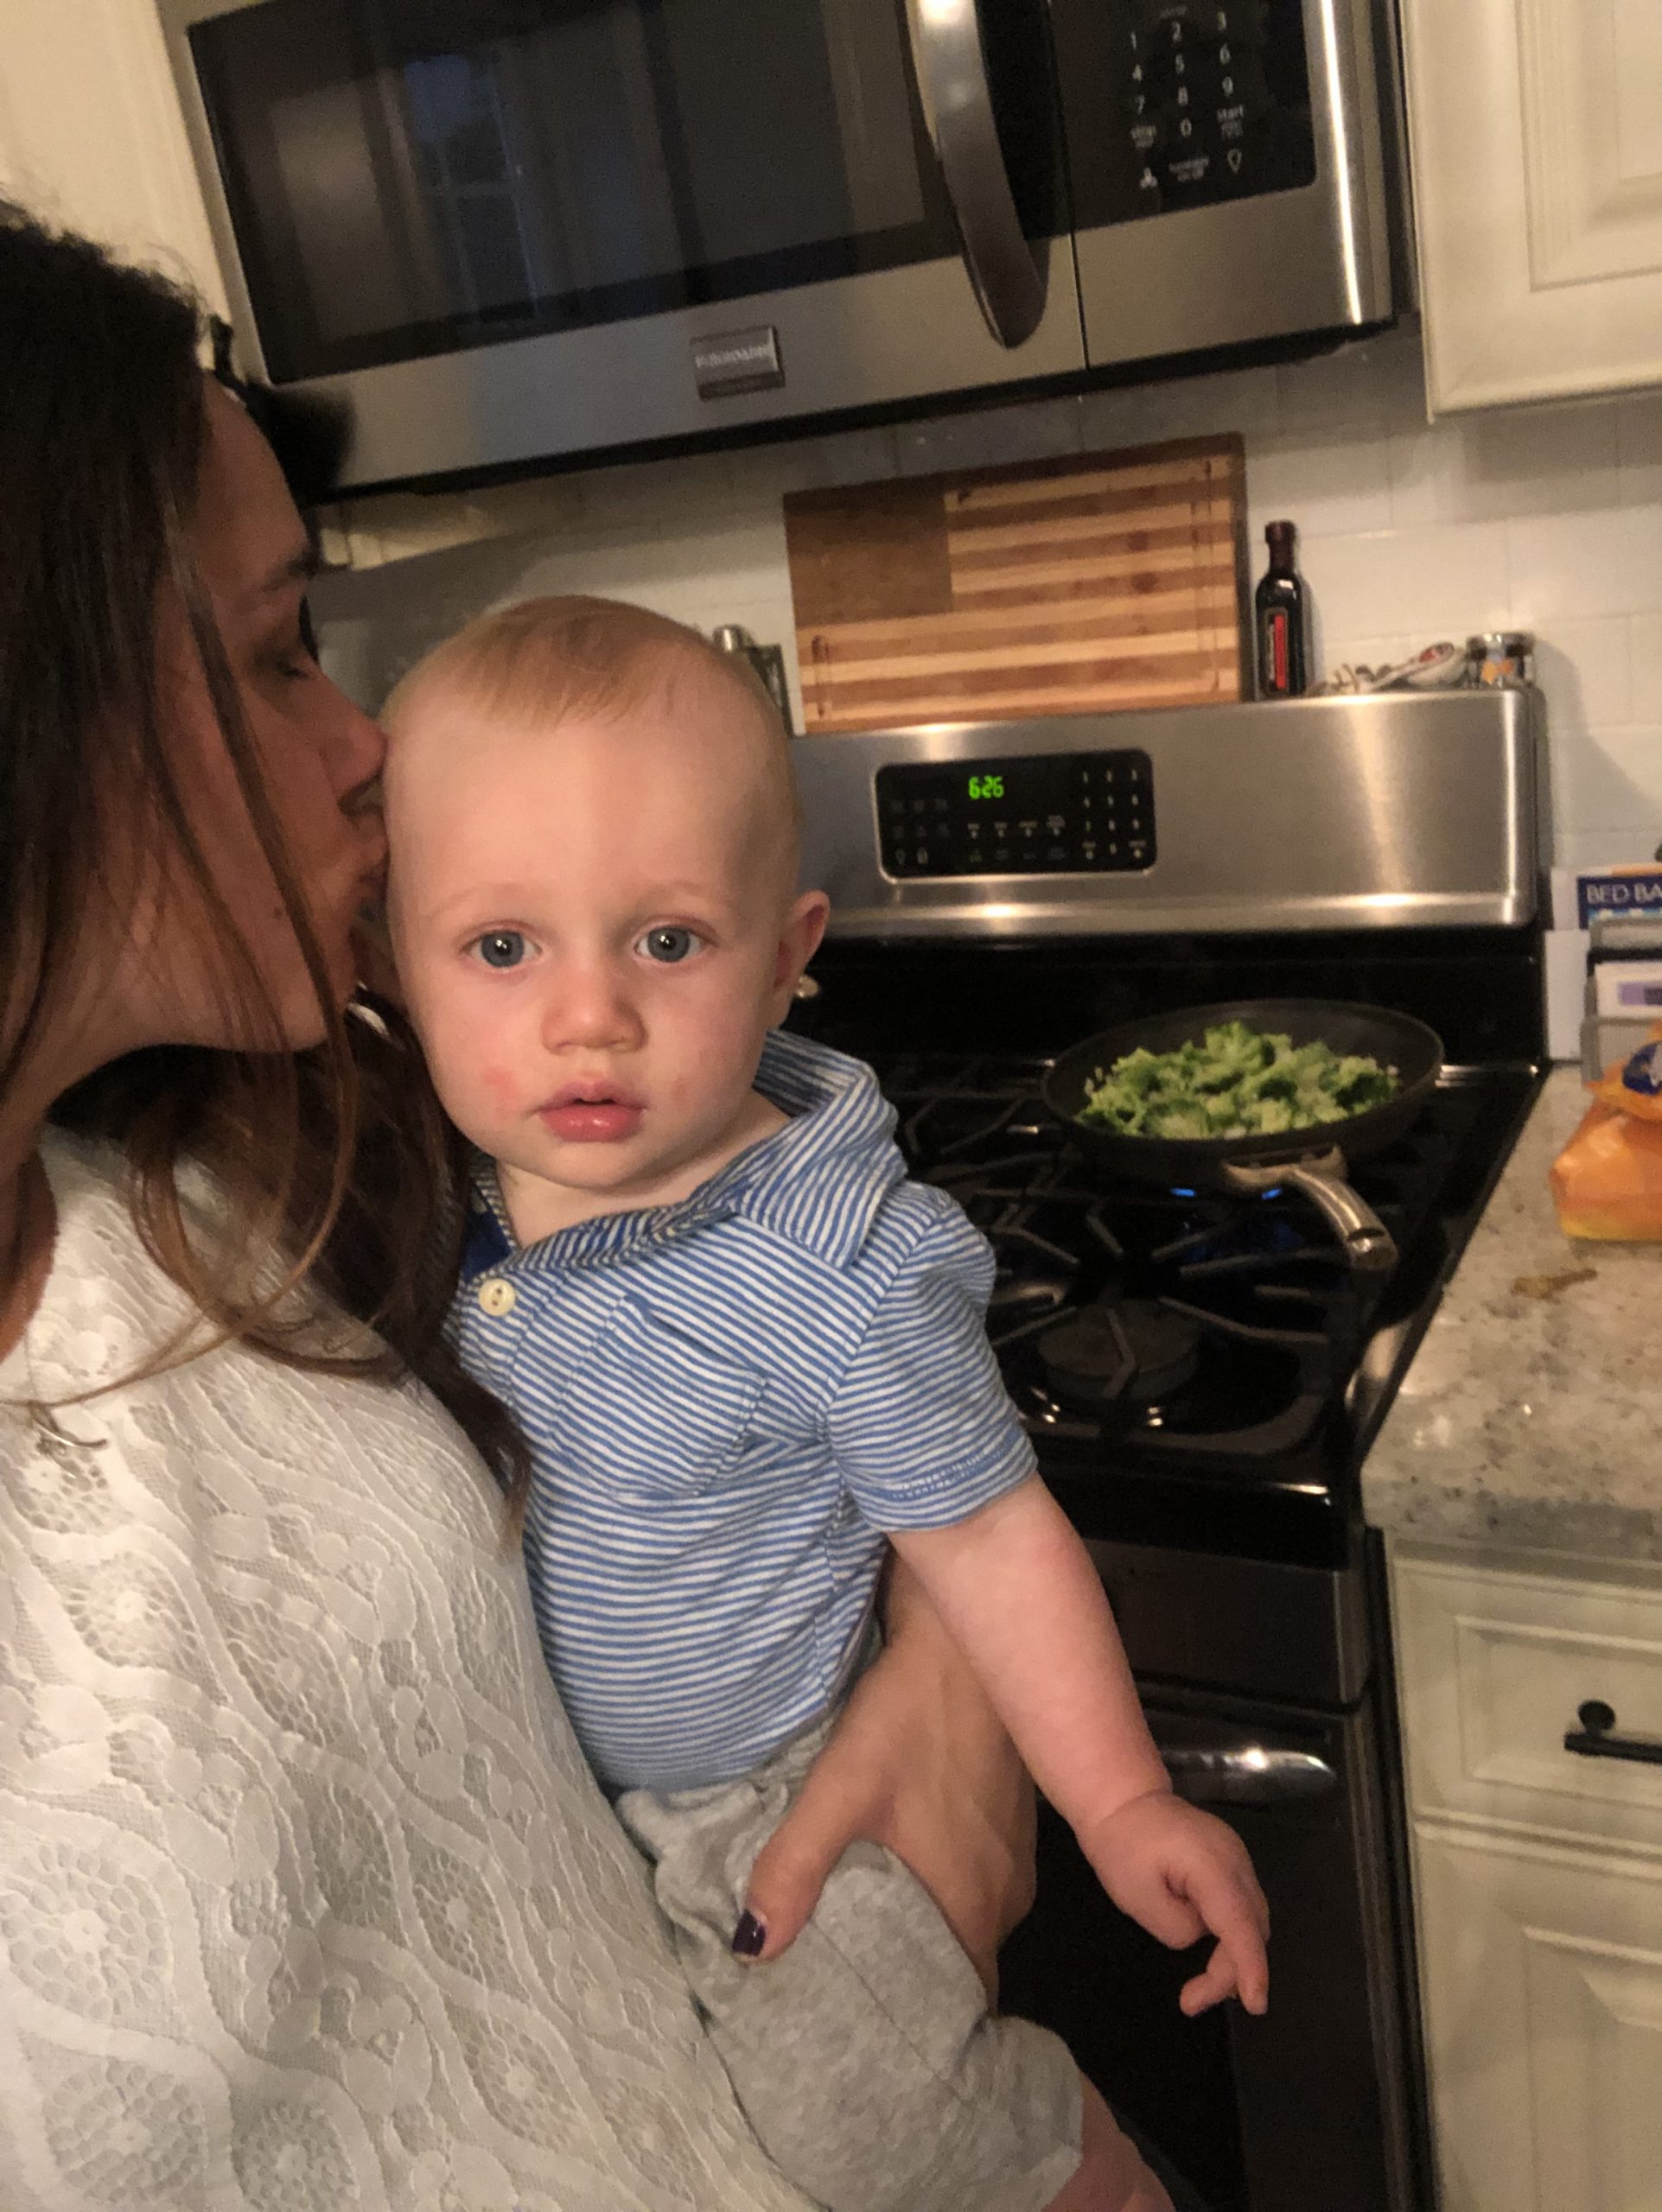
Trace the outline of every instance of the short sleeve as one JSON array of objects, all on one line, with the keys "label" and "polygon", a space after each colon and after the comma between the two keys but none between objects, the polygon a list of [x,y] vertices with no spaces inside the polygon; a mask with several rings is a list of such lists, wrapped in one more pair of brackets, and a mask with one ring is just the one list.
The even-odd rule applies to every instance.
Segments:
[{"label": "short sleeve", "polygon": [[963,1520],[1025,1480],[1035,1470],[1034,1453],[1004,1389],[984,1323],[995,1273],[991,1250],[954,1201],[927,1186],[910,1185],[906,1197],[925,1214],[922,1230],[893,1274],[835,1394],[828,1416],[831,1449],[854,1501],[870,1525],[883,1530],[935,1528]]}]

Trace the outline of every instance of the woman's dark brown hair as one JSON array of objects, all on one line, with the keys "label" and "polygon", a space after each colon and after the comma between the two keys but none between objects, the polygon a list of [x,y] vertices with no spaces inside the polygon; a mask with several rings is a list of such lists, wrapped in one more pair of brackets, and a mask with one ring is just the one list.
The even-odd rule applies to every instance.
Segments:
[{"label": "woman's dark brown hair", "polygon": [[[206,432],[201,312],[184,291],[0,202],[0,1096],[29,1061],[82,955],[118,839],[175,858],[189,875],[223,958],[232,1033],[273,1046],[247,1052],[158,1046],[111,1064],[59,1102],[54,1118],[123,1146],[134,1221],[149,1250],[191,1300],[210,1340],[239,1340],[288,1365],[392,1379],[413,1370],[431,1386],[518,1491],[521,1460],[506,1414],[461,1371],[439,1333],[461,1235],[460,1161],[407,1028],[392,1007],[342,1016],[256,760],[193,550],[191,526]],[[183,607],[240,791],[316,989],[327,1041],[299,1056],[282,1050],[275,1007],[205,860],[169,759],[157,656],[157,606],[169,588]],[[221,1197],[209,1215],[182,1202],[180,1177],[189,1161],[208,1169]],[[373,1332],[320,1329],[313,1285]],[[201,1327],[158,1351],[157,1365],[201,1346]]]}]

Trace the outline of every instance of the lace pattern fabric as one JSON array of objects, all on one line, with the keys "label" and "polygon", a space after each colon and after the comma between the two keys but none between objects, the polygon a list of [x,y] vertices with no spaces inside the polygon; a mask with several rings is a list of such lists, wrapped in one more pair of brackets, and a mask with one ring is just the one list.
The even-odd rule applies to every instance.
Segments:
[{"label": "lace pattern fabric", "polygon": [[0,1375],[0,2192],[9,2212],[805,2212],[754,2145],[700,2027],[637,1862],[583,1762],[543,1669],[519,1562],[503,1555],[494,1486],[446,1417],[418,1391],[289,1372],[234,1348],[55,1412],[31,1408],[126,1373],[180,1319],[180,1300],[133,1235],[110,1155],[54,1137],[48,1155],[60,1236],[43,1306]]}]

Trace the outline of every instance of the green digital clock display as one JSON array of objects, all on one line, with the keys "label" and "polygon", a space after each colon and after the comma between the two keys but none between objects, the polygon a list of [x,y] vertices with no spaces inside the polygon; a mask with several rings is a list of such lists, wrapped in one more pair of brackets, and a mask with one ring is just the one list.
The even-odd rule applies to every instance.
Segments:
[{"label": "green digital clock display", "polygon": [[971,801],[988,799],[1003,799],[1005,794],[1004,780],[1002,775],[990,774],[972,774],[968,778],[967,785],[968,797]]}]

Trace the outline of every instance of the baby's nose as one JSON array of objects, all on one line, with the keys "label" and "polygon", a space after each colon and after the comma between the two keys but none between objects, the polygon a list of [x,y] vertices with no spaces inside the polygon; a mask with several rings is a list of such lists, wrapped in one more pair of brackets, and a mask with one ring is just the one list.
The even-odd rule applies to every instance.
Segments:
[{"label": "baby's nose", "polygon": [[607,969],[595,969],[570,976],[564,988],[552,994],[545,1009],[543,1041],[550,1050],[625,1047],[640,1040],[640,1020],[620,978]]}]

